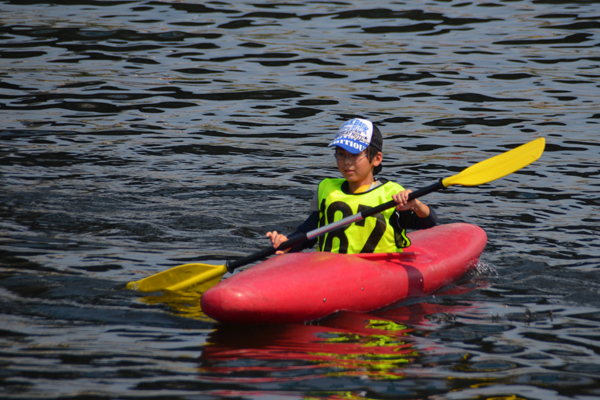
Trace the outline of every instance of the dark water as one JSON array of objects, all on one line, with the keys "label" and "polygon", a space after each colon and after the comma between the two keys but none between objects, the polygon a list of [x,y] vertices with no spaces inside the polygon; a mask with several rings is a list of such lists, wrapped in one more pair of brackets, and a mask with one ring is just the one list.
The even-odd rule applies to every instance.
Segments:
[{"label": "dark water", "polygon": [[[242,398],[247,399],[587,399],[600,397],[600,157],[600,3],[593,1],[309,1],[295,2],[93,1],[0,1],[0,397],[10,399]],[[343,314],[315,325],[240,328],[219,326],[201,313],[196,300],[180,299],[177,305],[122,289],[125,283],[189,261],[221,263],[266,247],[265,232],[272,229],[288,232],[304,219],[313,190],[322,177],[338,175],[327,145],[343,120],[360,115],[380,125],[385,139],[383,176],[415,189],[456,173],[471,164],[539,137],[547,138],[547,150],[538,162],[500,181],[474,188],[457,188],[427,196],[443,223],[463,221],[480,225],[490,236],[479,270],[443,292],[368,315]]]}]

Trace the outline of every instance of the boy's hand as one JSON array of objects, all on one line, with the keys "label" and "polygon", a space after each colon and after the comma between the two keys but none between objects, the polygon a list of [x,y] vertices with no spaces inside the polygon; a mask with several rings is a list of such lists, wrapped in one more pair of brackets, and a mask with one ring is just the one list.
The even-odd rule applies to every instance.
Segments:
[{"label": "boy's hand", "polygon": [[416,200],[408,201],[409,195],[413,192],[409,189],[407,189],[403,191],[396,194],[392,196],[393,200],[397,203],[396,210],[399,211],[404,211],[412,209],[414,207]]},{"label": "boy's hand", "polygon": [[[281,234],[280,234],[276,231],[272,231],[274,232],[269,232],[265,235],[270,239],[273,246],[275,248],[279,247],[281,244],[288,240],[288,239],[285,235]],[[291,249],[287,249],[285,250],[276,252],[276,255],[281,255],[286,253]]]},{"label": "boy's hand", "polygon": [[427,217],[430,213],[429,207],[417,199],[412,200],[408,201],[409,194],[413,192],[409,188],[392,196],[393,200],[397,203],[396,210],[401,211],[412,210],[416,213],[418,217],[423,218]]}]

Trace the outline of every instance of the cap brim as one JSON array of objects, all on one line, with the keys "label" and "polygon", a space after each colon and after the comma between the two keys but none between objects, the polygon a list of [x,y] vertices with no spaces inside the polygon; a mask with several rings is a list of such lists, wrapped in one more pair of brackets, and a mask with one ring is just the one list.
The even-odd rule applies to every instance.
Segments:
[{"label": "cap brim", "polygon": [[352,140],[348,140],[346,137],[341,139],[337,139],[331,142],[328,147],[339,147],[347,151],[352,154],[358,154],[364,151],[368,147],[363,144]]}]

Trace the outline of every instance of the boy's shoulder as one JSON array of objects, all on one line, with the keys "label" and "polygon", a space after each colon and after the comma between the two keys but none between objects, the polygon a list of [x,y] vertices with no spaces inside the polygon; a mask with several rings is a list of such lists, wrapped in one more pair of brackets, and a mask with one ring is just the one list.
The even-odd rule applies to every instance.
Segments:
[{"label": "boy's shoulder", "polygon": [[[330,189],[333,187],[340,190],[345,193],[349,195],[349,186],[347,181],[343,178],[325,178],[318,184],[319,192],[326,187]],[[395,182],[384,178],[378,178],[368,189],[358,194],[358,195],[371,192],[378,189],[385,187],[385,189],[390,189],[395,190],[399,187],[402,191],[402,186]]]}]

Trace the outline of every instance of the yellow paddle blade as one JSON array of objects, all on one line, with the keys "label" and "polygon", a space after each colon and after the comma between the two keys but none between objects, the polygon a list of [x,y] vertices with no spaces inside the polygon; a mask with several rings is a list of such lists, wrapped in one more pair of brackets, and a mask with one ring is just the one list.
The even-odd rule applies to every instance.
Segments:
[{"label": "yellow paddle blade", "polygon": [[183,290],[190,291],[203,292],[207,290],[218,283],[227,270],[226,265],[215,265],[195,263],[191,263],[172,268],[143,279],[128,283],[126,288],[143,292],[153,292],[166,290],[171,291],[179,291]]},{"label": "yellow paddle blade", "polygon": [[442,180],[443,187],[448,187],[452,185],[473,186],[487,183],[503,177],[516,171],[528,165],[538,159],[544,151],[545,145],[545,138],[539,138],[514,149],[478,163],[464,170],[460,173]]}]

